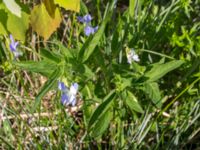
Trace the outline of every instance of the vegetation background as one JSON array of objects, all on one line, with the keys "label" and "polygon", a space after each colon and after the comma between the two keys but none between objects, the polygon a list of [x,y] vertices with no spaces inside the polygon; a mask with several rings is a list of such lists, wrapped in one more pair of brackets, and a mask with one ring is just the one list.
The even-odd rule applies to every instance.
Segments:
[{"label": "vegetation background", "polygon": [[[76,0],[72,1],[52,0],[15,0],[0,0],[0,149],[191,149],[200,150],[200,58],[200,0]],[[62,91],[57,88],[60,80],[68,87],[75,82],[79,85],[78,92],[75,96],[77,101],[75,106],[61,104]],[[77,18],[89,14],[93,17],[89,24],[81,23]],[[14,39],[19,42],[17,49],[13,51],[10,46],[11,42],[9,35],[13,35]],[[93,27],[98,26],[98,30],[88,36],[84,34],[87,26]],[[131,63],[126,62],[132,52],[140,59],[136,62],[131,56]]]}]

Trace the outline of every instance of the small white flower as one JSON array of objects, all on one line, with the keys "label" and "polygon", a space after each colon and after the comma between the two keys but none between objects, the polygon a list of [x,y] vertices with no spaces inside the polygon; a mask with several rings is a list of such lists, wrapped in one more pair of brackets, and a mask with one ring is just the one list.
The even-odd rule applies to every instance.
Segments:
[{"label": "small white flower", "polygon": [[71,85],[69,93],[69,98],[70,96],[69,100],[69,104],[72,104],[73,107],[76,103],[76,97],[78,90],[78,85],[79,84],[75,83]]},{"label": "small white flower", "polygon": [[132,62],[132,61],[139,62],[140,60],[138,55],[136,54],[134,49],[129,49],[128,51],[128,48],[126,52],[127,56],[127,60],[130,65]]}]

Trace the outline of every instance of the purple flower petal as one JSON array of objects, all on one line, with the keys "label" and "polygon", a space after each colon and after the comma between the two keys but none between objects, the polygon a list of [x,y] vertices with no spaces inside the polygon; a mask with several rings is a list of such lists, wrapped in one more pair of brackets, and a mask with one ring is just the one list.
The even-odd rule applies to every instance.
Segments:
[{"label": "purple flower petal", "polygon": [[75,106],[76,102],[76,95],[78,91],[78,86],[80,86],[76,83],[73,83],[71,86],[69,92],[68,90],[64,83],[65,82],[60,82],[59,80],[58,85],[58,89],[61,90],[62,95],[61,96],[61,103],[64,105],[70,105]]},{"label": "purple flower petal", "polygon": [[90,14],[88,14],[82,17],[80,16],[77,17],[78,21],[84,23],[89,24],[87,23],[91,22],[92,18]]},{"label": "purple flower petal", "polygon": [[19,43],[20,42],[15,42],[13,36],[11,34],[10,37],[11,42],[9,46],[12,52],[17,51],[17,49],[16,49]]},{"label": "purple flower petal", "polygon": [[67,94],[65,93],[64,92],[61,96],[61,103],[64,105],[68,105],[69,101],[69,98]]},{"label": "purple flower petal", "polygon": [[84,18],[84,22],[87,23],[91,22],[92,18],[90,14],[88,14],[83,17]]},{"label": "purple flower petal", "polygon": [[89,35],[94,33],[94,29],[92,27],[88,26],[87,25],[84,29],[84,32],[86,36],[90,36]]},{"label": "purple flower petal", "polygon": [[95,27],[94,28],[94,33],[98,30],[98,26],[97,26]]},{"label": "purple flower petal", "polygon": [[78,21],[83,23],[84,22],[84,18],[80,16],[77,17]]},{"label": "purple flower petal", "polygon": [[98,26],[94,27],[94,28],[88,25],[84,28],[84,32],[86,36],[90,36],[88,35],[93,34],[98,30]]},{"label": "purple flower petal", "polygon": [[58,82],[58,89],[62,91],[62,92],[66,91],[67,88],[63,82]]},{"label": "purple flower petal", "polygon": [[10,33],[10,37],[11,43],[14,43],[15,42],[13,37]]}]

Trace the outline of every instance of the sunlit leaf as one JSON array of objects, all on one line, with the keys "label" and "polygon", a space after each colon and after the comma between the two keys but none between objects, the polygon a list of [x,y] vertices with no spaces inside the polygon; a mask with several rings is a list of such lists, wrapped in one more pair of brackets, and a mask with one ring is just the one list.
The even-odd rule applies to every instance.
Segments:
[{"label": "sunlit leaf", "polygon": [[3,1],[10,12],[15,15],[19,17],[21,17],[21,9],[19,5],[14,1],[16,0],[3,0]]},{"label": "sunlit leaf", "polygon": [[8,30],[15,38],[16,39],[23,41],[25,41],[25,37],[27,30],[29,27],[29,16],[30,18],[29,14],[25,13],[27,12],[22,12],[21,16],[20,18],[15,15],[14,15],[10,13],[8,13],[7,28]]},{"label": "sunlit leaf", "polygon": [[49,79],[42,88],[36,97],[34,105],[32,109],[33,113],[35,111],[40,104],[43,96],[49,91],[51,90],[51,89],[54,85],[55,83],[56,85],[57,80],[61,73],[61,72],[60,68],[56,67],[56,68],[49,78]]},{"label": "sunlit leaf", "polygon": [[151,82],[153,83],[145,83],[142,89],[148,96],[155,105],[159,108],[162,106],[161,96],[158,84],[155,82]]},{"label": "sunlit leaf", "polygon": [[54,0],[55,4],[58,4],[59,6],[64,8],[68,10],[72,10],[78,12],[80,11],[80,0]]},{"label": "sunlit leaf", "polygon": [[113,100],[115,96],[115,92],[114,90],[112,91],[104,98],[104,102],[100,104],[94,112],[91,117],[88,125],[88,129],[90,129],[96,122],[99,118],[101,118],[102,115],[105,114],[106,111],[110,108],[112,100]]},{"label": "sunlit leaf", "polygon": [[94,126],[94,127],[91,132],[91,136],[93,137],[97,137],[103,134],[108,127],[113,116],[113,114],[111,110],[106,111],[100,118],[99,118]]},{"label": "sunlit leaf", "polygon": [[149,71],[145,73],[145,78],[147,78],[147,81],[151,82],[155,81],[159,79],[169,72],[181,66],[184,62],[185,61],[179,60],[172,60],[174,61],[166,62],[168,63],[153,66],[153,68]]},{"label": "sunlit leaf", "polygon": [[142,113],[144,112],[142,108],[138,102],[136,97],[130,92],[128,90],[126,101],[126,103],[130,109],[137,112]]},{"label": "sunlit leaf", "polygon": [[7,35],[6,29],[4,27],[0,21],[0,34]]},{"label": "sunlit leaf", "polygon": [[7,19],[7,12],[6,14],[5,10],[1,9],[1,5],[0,8],[0,18],[1,16],[0,23],[0,34],[7,35],[6,25]]},{"label": "sunlit leaf", "polygon": [[49,77],[52,73],[55,68],[56,68],[56,64],[51,62],[52,61],[42,60],[38,62],[34,61],[24,61],[16,62],[16,61],[12,63],[15,65],[15,66],[20,68],[21,69],[37,73],[39,73],[45,76]]},{"label": "sunlit leaf", "polygon": [[[61,22],[61,16],[60,12],[58,8],[55,8],[54,12],[51,12],[51,14],[49,14],[44,4],[44,3],[41,4],[34,7],[31,13],[31,24],[34,31],[35,31],[46,40],[50,37],[53,32],[58,28]],[[52,16],[50,15],[54,13],[54,15]]]}]

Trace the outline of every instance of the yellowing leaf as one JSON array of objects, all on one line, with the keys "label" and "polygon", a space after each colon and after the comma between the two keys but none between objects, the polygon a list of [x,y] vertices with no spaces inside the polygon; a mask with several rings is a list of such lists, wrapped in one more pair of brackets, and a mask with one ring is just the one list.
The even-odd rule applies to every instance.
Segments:
[{"label": "yellowing leaf", "polygon": [[7,35],[6,25],[7,19],[7,13],[3,10],[0,9],[0,17],[1,15],[0,20],[0,34]]},{"label": "yellowing leaf", "polygon": [[80,11],[80,0],[54,0],[55,4],[58,4],[59,6],[64,8],[68,10],[72,10],[78,12]]},{"label": "yellowing leaf", "polygon": [[7,35],[7,34],[6,30],[1,22],[0,23],[0,34]]},{"label": "yellowing leaf", "polygon": [[30,18],[29,14],[28,14],[24,12],[22,12],[21,17],[22,18],[16,17],[18,16],[11,14],[13,13],[8,13],[7,28],[8,31],[17,39],[23,41],[25,41],[25,37],[27,30],[29,27],[29,16]]},{"label": "yellowing leaf", "polygon": [[4,3],[10,12],[19,17],[21,17],[21,9],[19,5],[14,1],[16,0],[3,0]]},{"label": "yellowing leaf", "polygon": [[[37,32],[40,36],[44,37],[44,40],[47,40],[55,30],[59,27],[61,20],[61,15],[59,9],[57,8],[54,9],[54,12],[51,12],[51,14],[49,14],[44,4],[44,3],[41,4],[34,7],[31,13],[31,23],[33,30]],[[53,14],[55,15],[50,15]]]},{"label": "yellowing leaf", "polygon": [[47,11],[52,18],[56,17],[55,16],[55,12],[56,6],[54,3],[54,0],[43,0],[43,2],[45,6]]}]

